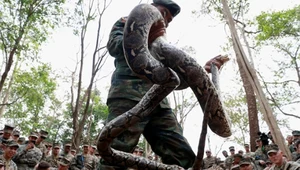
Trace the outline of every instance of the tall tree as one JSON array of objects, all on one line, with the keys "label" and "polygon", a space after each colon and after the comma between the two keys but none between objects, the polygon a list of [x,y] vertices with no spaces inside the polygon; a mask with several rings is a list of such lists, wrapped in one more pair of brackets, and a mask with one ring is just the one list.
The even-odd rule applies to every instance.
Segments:
[{"label": "tall tree", "polygon": [[66,0],[33,0],[21,1],[5,0],[0,2],[1,11],[0,14],[0,49],[3,54],[1,72],[4,71],[1,75],[0,84],[0,96],[3,97],[2,95],[3,87],[5,86],[5,82],[9,75],[14,60],[16,56],[20,57],[24,57],[33,59],[35,58],[41,44],[46,40],[48,35],[53,28],[58,25],[60,21],[62,12],[62,6]]},{"label": "tall tree", "polygon": [[[85,1],[79,0],[76,4],[75,11],[73,17],[71,21],[75,22],[74,34],[79,36],[80,42],[79,65],[79,70],[77,70],[77,66],[72,74],[71,87],[71,102],[70,102],[72,113],[72,120],[73,118],[72,126],[73,130],[72,139],[72,143],[74,148],[78,149],[81,139],[86,121],[89,116],[91,107],[90,103],[91,101],[91,93],[94,82],[98,73],[102,67],[105,61],[107,55],[107,51],[104,46],[101,46],[101,31],[102,18],[111,1],[107,2],[106,0],[102,1],[93,0]],[[86,37],[87,31],[92,21],[98,21],[95,44],[94,48],[92,52],[91,73],[90,81],[87,88],[85,89],[82,84],[84,64],[84,60],[86,55],[88,55],[86,43]],[[75,77],[78,76],[78,79]]]},{"label": "tall tree", "polygon": [[[296,109],[299,105],[300,101],[300,50],[300,13],[299,15],[300,8],[300,4],[291,9],[272,12],[264,12],[256,17],[256,21],[258,32],[257,37],[256,35],[257,44],[261,47],[271,46],[278,51],[279,55],[272,57],[273,62],[270,73],[273,76],[263,77],[265,88],[268,93],[270,101],[273,107],[275,112],[281,113],[288,116],[292,116],[299,119],[299,117]],[[267,77],[273,77],[271,79]]]},{"label": "tall tree", "polygon": [[[254,92],[254,90],[251,85],[246,75],[245,71],[246,71],[242,66],[241,61],[237,59],[237,63],[239,68],[240,76],[242,80],[246,98],[247,104],[248,119],[250,123],[249,125],[250,133],[250,140],[251,150],[254,151],[255,149],[256,143],[255,145],[255,140],[259,131],[258,112],[256,100]],[[235,1],[228,1],[231,12],[232,10],[233,16],[235,20],[241,22],[238,20],[244,19],[243,16],[248,10],[248,8],[249,4],[247,0],[242,0],[237,2]],[[214,0],[212,1],[205,1],[203,7],[204,5],[204,12],[210,14],[210,13],[215,12],[222,21],[226,21],[225,20],[223,13],[223,8],[222,4],[220,0]],[[234,122],[238,124],[242,122]]]}]

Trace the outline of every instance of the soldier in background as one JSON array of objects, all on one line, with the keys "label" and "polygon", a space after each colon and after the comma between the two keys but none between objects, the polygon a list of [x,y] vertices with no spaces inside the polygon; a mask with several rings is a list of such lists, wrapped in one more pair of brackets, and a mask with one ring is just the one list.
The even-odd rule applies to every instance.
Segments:
[{"label": "soldier in background", "polygon": [[15,129],[12,134],[12,136],[13,140],[17,142],[20,136],[20,131]]},{"label": "soldier in background", "polygon": [[230,146],[229,149],[231,155],[226,158],[224,163],[225,163],[226,170],[227,169],[231,169],[232,164],[234,157],[233,157],[235,154],[235,150],[234,146]]},{"label": "soldier in background", "polygon": [[23,145],[25,142],[25,137],[19,137],[18,141],[16,142],[20,145]]},{"label": "soldier in background", "polygon": [[206,156],[203,160],[202,168],[205,169],[211,168],[212,166],[217,165],[217,161],[216,157],[212,156],[212,154],[210,150],[207,150],[206,152]]},{"label": "soldier in background", "polygon": [[67,140],[64,144],[64,148],[61,154],[60,155],[60,156],[68,159],[68,160],[72,160],[74,157],[75,156],[71,154],[71,146],[72,146],[70,142],[68,141]]},{"label": "soldier in background", "polygon": [[52,150],[52,154],[46,157],[45,160],[47,162],[51,165],[52,168],[58,168],[59,166],[59,157],[60,149],[60,145],[59,143],[55,143]]},{"label": "soldier in background", "polygon": [[91,147],[87,144],[84,144],[83,147],[83,153],[81,154],[77,154],[71,162],[70,169],[73,170],[79,170],[83,169],[88,170],[96,170],[97,168],[97,163],[94,158],[95,157],[91,155],[89,151],[90,151],[89,147]]},{"label": "soldier in background", "polygon": [[295,161],[297,160],[298,155],[296,143],[300,140],[300,131],[296,130],[294,130],[293,132],[292,130],[293,139],[293,143],[294,144],[290,145],[289,149],[292,150],[294,151],[290,153],[292,153],[292,160]]},{"label": "soldier in background", "polygon": [[13,156],[17,153],[17,148],[18,150],[19,146],[14,140],[9,140],[9,142],[8,140],[4,146],[3,151],[4,151],[3,155],[0,155],[0,159],[3,160],[4,165],[5,169],[6,170],[17,170],[17,166],[15,162],[12,160]]},{"label": "soldier in background", "polygon": [[39,162],[42,158],[42,153],[35,145],[35,143],[38,137],[38,133],[34,132],[31,132],[28,138],[29,140],[25,142],[25,144],[20,146],[13,160],[17,165],[19,170],[33,170],[34,168]]},{"label": "soldier in background", "polygon": [[76,151],[75,149],[71,149],[70,153],[74,156],[75,156],[77,152]]},{"label": "soldier in background", "polygon": [[44,144],[47,149],[47,151],[45,157],[52,155],[50,154],[52,149],[52,143],[50,142],[45,142],[45,144]]},{"label": "soldier in background", "polygon": [[243,157],[246,158],[250,158],[254,159],[255,157],[255,153],[250,151],[250,145],[248,144],[244,144],[245,153],[244,153]]},{"label": "soldier in background", "polygon": [[40,149],[43,155],[42,154],[42,159],[44,159],[46,157],[48,149],[47,151],[47,149],[44,143],[44,140],[47,139],[48,133],[47,131],[41,130],[40,130],[39,134],[37,135],[39,135],[36,141],[36,147]]},{"label": "soldier in background", "polygon": [[259,138],[255,140],[257,141],[256,142],[257,148],[255,152],[255,164],[258,169],[259,170],[263,170],[266,166],[265,162],[267,159],[267,157],[265,153],[265,145],[264,147],[260,138]]},{"label": "soldier in background", "polygon": [[5,124],[3,131],[3,133],[0,137],[0,155],[4,154],[3,153],[4,146],[3,144],[9,140],[13,138],[11,136],[14,129],[14,126],[9,124]]},{"label": "soldier in background", "polygon": [[[69,159],[65,158],[61,158],[59,161],[59,166],[58,170],[69,170],[71,161]],[[57,170],[55,167],[53,170]]]},{"label": "soldier in background", "polygon": [[244,158],[240,161],[239,166],[240,170],[255,170],[255,167],[252,162],[252,158],[248,157],[249,158]]}]

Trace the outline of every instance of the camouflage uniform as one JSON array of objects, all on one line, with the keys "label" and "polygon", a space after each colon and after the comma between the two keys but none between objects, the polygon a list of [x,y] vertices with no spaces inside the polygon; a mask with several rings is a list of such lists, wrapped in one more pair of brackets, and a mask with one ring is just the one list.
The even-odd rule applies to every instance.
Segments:
[{"label": "camouflage uniform", "polygon": [[226,169],[231,169],[232,164],[234,159],[233,155],[231,155],[227,157],[224,162]]},{"label": "camouflage uniform", "polygon": [[203,159],[203,167],[202,165],[203,169],[207,169],[213,166],[213,165],[217,165],[217,158],[212,156],[208,157],[207,157]]},{"label": "camouflage uniform", "polygon": [[36,164],[38,164],[42,157],[42,153],[39,148],[33,147],[33,148],[26,151],[26,148],[27,144],[24,144],[19,147],[18,151],[14,157],[13,159],[16,164],[17,164],[18,168],[18,169],[23,170],[33,170]]},{"label": "camouflage uniform", "polygon": [[247,152],[242,156],[245,158],[250,158],[255,159],[255,152]]},{"label": "camouflage uniform", "polygon": [[283,165],[279,167],[275,165],[271,165],[273,166],[268,170],[300,170],[300,164],[299,164],[295,162],[290,162],[292,161],[288,162],[284,161]]},{"label": "camouflage uniform", "polygon": [[3,164],[5,168],[3,169],[8,170],[17,170],[18,169],[17,166],[13,160],[7,160],[2,156],[4,155],[0,155],[0,158],[3,162]]},{"label": "camouflage uniform", "polygon": [[[174,164],[179,165],[185,168],[188,168],[192,166],[195,158],[195,155],[187,141],[183,136],[183,132],[174,114],[171,109],[167,99],[165,98],[154,110],[151,115],[135,125],[130,127],[120,135],[113,141],[112,146],[115,149],[127,152],[132,152],[139,140],[140,135],[143,134],[151,146],[154,152],[161,157],[162,161],[167,164]],[[107,103],[109,110],[109,114],[107,120],[108,122],[132,108],[139,102],[147,91],[151,88],[153,84],[136,76],[128,66],[125,59],[122,44],[124,26],[127,18],[122,18],[114,24],[111,32],[107,46],[109,52],[115,59],[114,63],[116,68],[111,79],[111,85],[108,96]]]},{"label": "camouflage uniform", "polygon": [[58,168],[59,162],[58,163],[59,159],[59,156],[55,157],[54,155],[50,155],[46,157],[45,160],[47,162],[52,166],[50,167],[57,168]]},{"label": "camouflage uniform", "polygon": [[70,168],[72,170],[79,170],[83,169],[88,170],[96,170],[97,168],[97,164],[96,160],[95,160],[93,155],[87,154],[83,155],[85,154],[79,154],[75,156],[71,163]]},{"label": "camouflage uniform", "polygon": [[41,143],[37,144],[36,147],[41,150],[42,154],[42,159],[46,159],[45,158],[47,154],[47,150],[48,151],[46,147],[42,141]]}]

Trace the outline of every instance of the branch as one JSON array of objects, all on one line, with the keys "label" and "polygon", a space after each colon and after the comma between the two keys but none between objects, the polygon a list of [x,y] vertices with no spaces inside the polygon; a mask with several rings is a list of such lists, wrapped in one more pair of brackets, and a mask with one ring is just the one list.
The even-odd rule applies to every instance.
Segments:
[{"label": "branch", "polygon": [[271,92],[269,90],[266,83],[264,82],[263,78],[259,72],[258,73],[258,74],[262,80],[263,83],[267,92],[271,98],[271,100],[274,104],[277,109],[283,114],[287,116],[295,117],[296,118],[300,119],[300,116],[299,116],[292,114],[287,113],[282,110],[276,101],[276,100],[273,96]]}]

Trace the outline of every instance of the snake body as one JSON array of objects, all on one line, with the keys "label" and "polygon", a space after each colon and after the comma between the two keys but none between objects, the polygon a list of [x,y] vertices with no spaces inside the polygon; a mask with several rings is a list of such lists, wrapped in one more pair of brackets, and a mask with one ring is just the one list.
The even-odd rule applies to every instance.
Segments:
[{"label": "snake body", "polygon": [[140,4],[132,10],[125,25],[123,41],[123,47],[126,60],[130,68],[141,78],[149,80],[154,84],[137,105],[128,111],[106,124],[100,133],[97,147],[102,158],[110,164],[115,165],[130,167],[137,169],[184,169],[175,165],[166,165],[112,149],[110,146],[112,141],[119,135],[129,127],[140,121],[146,116],[150,115],[154,109],[167,95],[180,86],[186,87],[190,87],[193,91],[203,111],[208,117],[208,125],[213,132],[223,137],[227,137],[231,135],[230,125],[229,120],[223,108],[218,94],[208,76],[203,69],[194,59],[184,52],[169,44],[161,37],[158,38],[151,44],[150,51],[148,47],[148,36],[150,28],[153,23],[163,19],[156,7],[148,4]]}]

